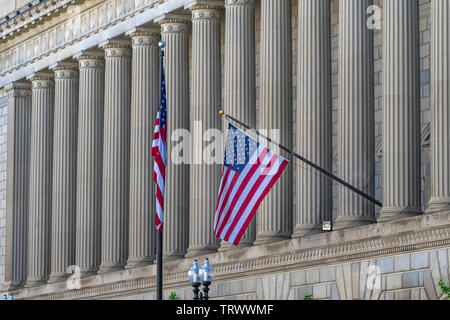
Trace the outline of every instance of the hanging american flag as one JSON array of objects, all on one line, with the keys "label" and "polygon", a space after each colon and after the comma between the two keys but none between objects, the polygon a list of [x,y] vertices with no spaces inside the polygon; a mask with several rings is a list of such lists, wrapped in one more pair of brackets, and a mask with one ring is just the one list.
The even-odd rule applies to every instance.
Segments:
[{"label": "hanging american flag", "polygon": [[238,245],[244,233],[255,214],[261,202],[279,178],[289,162],[288,161],[268,148],[262,145],[231,124],[229,124],[222,177],[216,208],[214,226],[215,236],[220,239]]},{"label": "hanging american flag", "polygon": [[165,169],[167,158],[166,128],[166,122],[167,114],[166,101],[165,78],[163,65],[161,62],[161,102],[157,116],[152,147],[152,154],[155,158],[153,179],[156,184],[156,229],[162,233],[163,228],[164,206],[165,180]]}]

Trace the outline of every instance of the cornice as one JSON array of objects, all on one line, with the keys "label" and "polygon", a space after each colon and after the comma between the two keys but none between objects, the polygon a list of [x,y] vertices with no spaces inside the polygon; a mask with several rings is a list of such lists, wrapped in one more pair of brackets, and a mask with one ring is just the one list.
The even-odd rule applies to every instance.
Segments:
[{"label": "cornice", "polygon": [[[288,240],[252,247],[221,252],[209,255],[210,261],[215,265],[216,281],[224,281],[241,277],[256,276],[278,272],[286,272],[295,270],[359,260],[372,259],[378,257],[422,251],[445,247],[450,247],[450,212],[447,212],[364,226],[357,228],[315,235],[301,239]],[[149,292],[154,291],[156,283],[156,268],[154,264],[149,266],[121,271],[108,275],[108,277],[94,276],[89,279],[82,279],[82,289],[69,291],[65,287],[65,282],[56,286],[51,284],[35,288],[20,290],[14,293],[17,298],[35,299],[80,299],[113,297],[136,292]],[[164,282],[167,289],[187,286],[186,271],[191,261],[190,259],[182,259],[166,263],[165,270]]]},{"label": "cornice", "polygon": [[[153,8],[157,1],[155,0],[140,0],[128,1],[122,0],[86,1],[82,0],[79,6],[77,1],[75,14],[61,16],[51,22],[48,27],[38,33],[37,31],[32,31],[31,36],[15,39],[1,47],[6,49],[0,52],[0,78],[9,73],[13,73],[30,64],[36,63],[58,51],[66,48],[74,44],[100,32],[108,28],[115,28],[117,24],[137,15],[149,16],[148,11]],[[175,4],[169,3],[165,3],[157,5],[164,11],[177,5],[176,2],[184,0],[174,0]],[[154,16],[160,10],[152,10],[150,16]],[[11,81],[15,81],[15,77],[11,77]],[[147,23],[150,21],[143,21],[140,23]],[[80,49],[89,49],[81,47]]]},{"label": "cornice", "polygon": [[23,31],[25,31],[31,26],[50,18],[64,10],[71,5],[77,5],[85,0],[46,0],[40,3],[35,1],[28,3],[32,6],[27,5],[18,9],[16,14],[5,22],[0,22],[0,41],[4,41],[15,36]]}]

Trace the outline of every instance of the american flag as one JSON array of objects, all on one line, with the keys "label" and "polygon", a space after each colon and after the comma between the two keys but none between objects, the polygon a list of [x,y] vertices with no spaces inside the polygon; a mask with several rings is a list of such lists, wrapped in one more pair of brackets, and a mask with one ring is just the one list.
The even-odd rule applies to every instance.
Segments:
[{"label": "american flag", "polygon": [[167,111],[166,104],[166,99],[165,78],[163,65],[161,62],[161,102],[157,116],[152,147],[152,154],[155,158],[153,179],[156,184],[156,219],[155,224],[158,231],[162,232],[163,228],[164,206],[165,180],[165,169],[167,158],[166,128]]},{"label": "american flag", "polygon": [[279,178],[289,162],[288,161],[268,148],[262,145],[231,124],[229,124],[222,177],[216,208],[214,226],[215,236],[220,239],[224,240],[237,246],[262,201]]}]

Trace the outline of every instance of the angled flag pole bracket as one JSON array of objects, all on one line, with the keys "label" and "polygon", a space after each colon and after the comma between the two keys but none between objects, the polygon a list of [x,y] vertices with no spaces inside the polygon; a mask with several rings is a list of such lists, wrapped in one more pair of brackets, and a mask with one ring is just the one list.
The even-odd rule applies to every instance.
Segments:
[{"label": "angled flag pole bracket", "polygon": [[223,110],[219,110],[219,114],[226,117],[227,119],[236,123],[246,128],[246,129],[254,131],[256,134],[269,142],[275,144],[280,148],[293,156],[303,162],[307,164],[313,168],[324,174],[333,180],[358,194],[367,200],[371,202],[380,207],[382,207],[382,203],[359,189],[341,179],[332,173],[322,168],[314,163],[291,150],[277,142],[264,135],[235,118],[227,114]]}]

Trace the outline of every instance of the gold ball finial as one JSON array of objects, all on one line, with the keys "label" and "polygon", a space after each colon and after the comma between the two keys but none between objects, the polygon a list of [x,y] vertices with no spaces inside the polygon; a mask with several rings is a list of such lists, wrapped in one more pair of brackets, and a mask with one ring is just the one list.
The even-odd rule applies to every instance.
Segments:
[{"label": "gold ball finial", "polygon": [[220,115],[224,115],[226,113],[222,110],[220,110],[219,113]]}]

